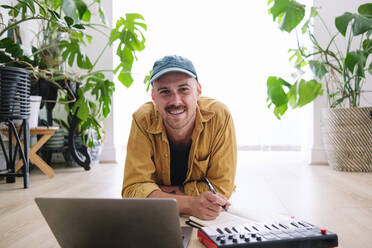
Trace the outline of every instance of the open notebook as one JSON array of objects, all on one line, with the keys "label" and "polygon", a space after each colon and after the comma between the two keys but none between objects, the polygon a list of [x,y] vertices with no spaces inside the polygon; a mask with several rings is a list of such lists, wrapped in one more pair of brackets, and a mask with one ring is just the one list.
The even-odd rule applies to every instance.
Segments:
[{"label": "open notebook", "polygon": [[245,209],[240,209],[231,207],[226,211],[221,212],[219,216],[214,220],[202,220],[194,216],[189,216],[186,222],[189,225],[198,228],[208,226],[224,226],[232,224],[239,224],[259,222],[288,220],[290,217],[285,215],[274,213],[259,210]]}]

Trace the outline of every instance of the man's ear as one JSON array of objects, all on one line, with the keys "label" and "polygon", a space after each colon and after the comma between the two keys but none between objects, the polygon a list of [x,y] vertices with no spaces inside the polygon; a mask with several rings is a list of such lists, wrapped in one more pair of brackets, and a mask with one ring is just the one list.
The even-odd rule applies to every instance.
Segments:
[{"label": "man's ear", "polygon": [[155,95],[153,87],[151,91],[152,100],[155,100]]},{"label": "man's ear", "polygon": [[202,88],[200,83],[198,81],[197,84],[197,90],[196,88],[197,92],[198,100],[200,97],[202,92]]}]

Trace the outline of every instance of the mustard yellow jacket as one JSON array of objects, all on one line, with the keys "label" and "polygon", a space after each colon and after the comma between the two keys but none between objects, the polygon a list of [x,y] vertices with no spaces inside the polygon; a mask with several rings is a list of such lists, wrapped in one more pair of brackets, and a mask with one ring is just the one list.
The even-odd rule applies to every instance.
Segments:
[{"label": "mustard yellow jacket", "polygon": [[[237,153],[235,132],[232,117],[225,105],[211,98],[201,97],[197,104],[196,119],[195,127],[192,134],[192,144],[190,150],[188,164],[188,169],[184,186],[185,194],[195,196],[209,190],[205,183],[198,181],[203,177],[207,177],[216,190],[228,198],[231,196],[234,186],[236,167]],[[158,113],[155,106],[152,102],[148,102],[139,108],[133,115],[133,119],[127,147],[127,154],[125,164],[122,192],[122,197],[147,197],[150,193],[159,188],[159,185],[171,185],[170,174],[170,152],[168,139],[162,118]]]}]

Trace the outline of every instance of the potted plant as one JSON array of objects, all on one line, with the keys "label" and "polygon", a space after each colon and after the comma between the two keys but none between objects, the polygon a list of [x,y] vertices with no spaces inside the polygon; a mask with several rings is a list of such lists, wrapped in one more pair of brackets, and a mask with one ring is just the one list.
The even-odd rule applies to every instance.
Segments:
[{"label": "potted plant", "polygon": [[[372,3],[359,5],[358,13],[347,12],[335,18],[336,34],[330,34],[328,28],[315,7],[311,8],[309,15],[305,15],[305,6],[297,1],[279,0],[269,0],[270,7],[269,11],[275,21],[279,23],[281,30],[291,32],[301,25],[301,31],[296,31],[298,48],[289,50],[290,55],[290,61],[294,61],[295,72],[291,81],[275,76],[270,76],[267,81],[267,90],[269,107],[274,107],[274,113],[279,120],[290,106],[294,108],[301,107],[313,101],[325,91],[328,99],[328,108],[323,113],[322,129],[324,132],[323,139],[329,162],[333,169],[347,171],[372,171],[372,163],[370,159],[372,143],[372,124],[369,118],[372,107],[360,107],[360,97],[364,92],[363,87],[366,83],[366,74],[372,74],[372,63],[368,60],[372,51]],[[318,41],[311,28],[314,18],[320,18],[322,23],[330,35],[328,45],[322,46]],[[342,36],[346,46],[346,51],[342,51],[337,47],[336,40],[337,36]],[[300,39],[301,33],[308,35],[312,46],[307,48]],[[310,68],[313,78],[309,80],[305,79],[306,68]],[[321,82],[324,82],[324,90]]]},{"label": "potted plant", "polygon": [[[8,15],[12,18],[9,24],[3,23],[0,30],[0,37],[15,28],[21,23],[39,20],[42,30],[37,35],[41,41],[38,47],[32,47],[32,55],[26,54],[19,43],[15,42],[14,37],[6,37],[0,40],[0,65],[22,67],[28,69],[36,81],[43,78],[65,92],[59,102],[68,103],[74,102],[73,111],[78,118],[82,129],[86,130],[87,136],[82,140],[86,146],[93,146],[95,136],[100,142],[103,137],[102,123],[97,117],[107,118],[111,110],[111,99],[116,86],[104,73],[113,72],[121,83],[127,87],[131,85],[133,81],[131,74],[132,66],[136,57],[136,53],[144,49],[145,40],[143,32],[147,27],[141,14],[127,14],[118,20],[114,28],[109,28],[104,21],[104,13],[102,9],[100,0],[93,0],[89,6],[80,0],[25,0],[17,2],[15,6],[5,5],[0,5],[0,8],[9,10]],[[100,47],[101,53],[96,59],[83,53],[81,48],[92,43],[92,37],[88,31],[94,29],[104,34],[104,30],[109,31],[106,46]],[[115,51],[120,60],[119,64],[115,69],[97,70],[96,66],[102,55],[108,47],[116,47]],[[94,13],[101,17],[101,23],[91,24],[91,17]],[[67,80],[79,84],[75,93],[68,87]],[[67,95],[74,96],[68,101],[62,101],[68,98]],[[66,68],[60,67],[61,63],[67,64]],[[78,73],[74,72],[76,68],[80,69]],[[96,12],[91,12],[91,9],[96,9]]]},{"label": "potted plant", "polygon": [[[99,162],[100,154],[102,150],[103,142],[102,140],[98,139],[98,133],[93,129],[88,129],[84,127],[85,123],[78,120],[77,116],[75,115],[76,107],[74,104],[63,104],[58,107],[63,107],[67,116],[54,118],[53,121],[60,126],[65,134],[64,150],[63,153],[66,162],[70,165],[77,164],[84,167],[91,164],[95,164]],[[102,114],[94,103],[89,107],[91,107],[95,114],[95,118],[99,123],[101,127],[104,119]],[[89,144],[86,151],[81,151],[82,146],[88,143],[89,136],[94,136],[91,140],[94,144]],[[69,151],[73,147],[75,147],[77,151]],[[70,99],[66,98],[63,100],[67,101]],[[103,128],[100,133],[104,133]],[[79,158],[73,158],[75,157],[81,157]]]}]

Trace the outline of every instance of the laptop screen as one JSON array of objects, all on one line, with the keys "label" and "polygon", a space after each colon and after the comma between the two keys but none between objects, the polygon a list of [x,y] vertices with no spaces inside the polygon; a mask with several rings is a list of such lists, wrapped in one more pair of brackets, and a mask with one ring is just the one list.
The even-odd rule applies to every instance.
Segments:
[{"label": "laptop screen", "polygon": [[131,247],[135,248],[148,247],[158,247],[165,248],[184,247],[183,236],[188,243],[191,233],[190,229],[184,230],[187,233],[183,234],[180,226],[177,203],[174,199],[134,198],[127,199],[83,198],[36,198],[35,201],[58,242],[61,247]]}]

